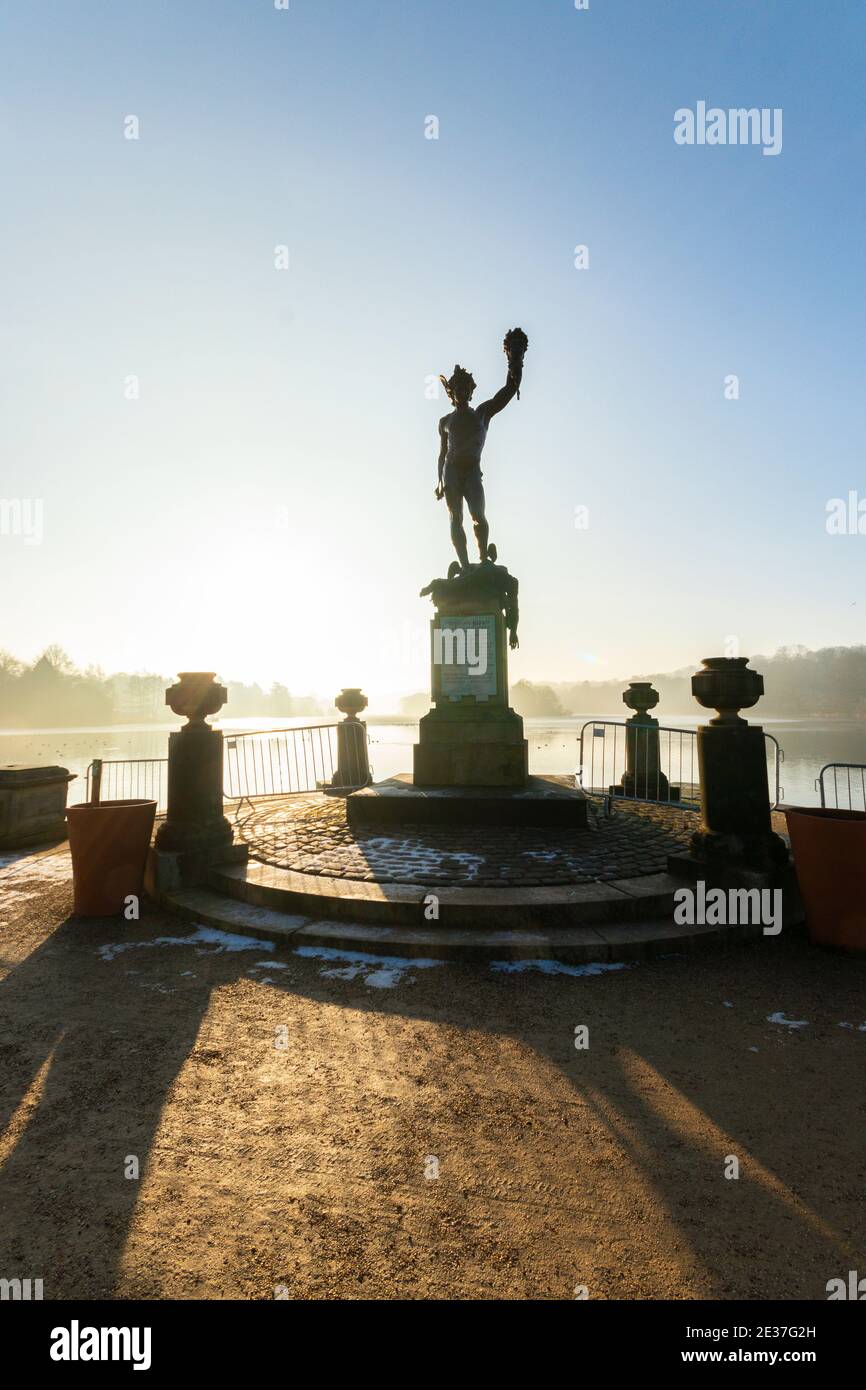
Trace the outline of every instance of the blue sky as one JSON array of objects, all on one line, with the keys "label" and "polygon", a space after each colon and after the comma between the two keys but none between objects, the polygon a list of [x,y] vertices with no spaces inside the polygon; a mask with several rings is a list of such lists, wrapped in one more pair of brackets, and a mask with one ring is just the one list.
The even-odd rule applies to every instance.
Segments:
[{"label": "blue sky", "polygon": [[[624,677],[696,663],[736,637],[741,653],[864,641],[866,535],[827,535],[826,502],[854,490],[866,501],[863,413],[863,7],[859,4],[593,0],[585,13],[568,0],[292,0],[287,12],[266,1],[6,6],[0,34],[0,144],[4,189],[1,346],[2,497],[43,500],[43,544],[0,535],[5,617],[0,645],[29,657],[53,640],[108,669],[204,669],[324,691],[359,683],[375,695],[425,686],[427,605],[416,593],[451,560],[445,504],[434,502],[438,421],[448,402],[429,398],[428,379],[460,362],[474,370],[482,399],[504,382],[503,332],[520,323],[531,337],[522,397],[492,423],[484,465],[492,540],[522,585],[521,648],[511,663],[512,680]],[[783,109],[783,150],[771,158],[754,146],[677,146],[673,112],[697,104]],[[574,269],[575,245],[589,246],[589,269]],[[726,375],[738,375],[740,399],[725,400]],[[289,247],[289,270],[274,269],[276,245]],[[123,138],[128,114],[140,120],[139,140]],[[439,139],[424,138],[428,115],[439,118]],[[588,529],[575,529],[577,506],[588,507]],[[138,377],[140,398],[125,398],[128,377]]]}]

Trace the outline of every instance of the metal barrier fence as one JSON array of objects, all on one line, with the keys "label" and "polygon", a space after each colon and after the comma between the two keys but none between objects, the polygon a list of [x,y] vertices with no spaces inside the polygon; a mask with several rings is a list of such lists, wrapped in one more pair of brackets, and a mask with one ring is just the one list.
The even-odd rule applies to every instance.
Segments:
[{"label": "metal barrier fence", "polygon": [[[632,725],[622,721],[588,720],[580,730],[580,759],[578,776],[580,784],[587,794],[604,798],[606,811],[618,799],[683,806],[696,809],[700,804],[700,781],[697,751],[697,731],[658,726]],[[784,756],[776,738],[765,733],[772,809],[777,807],[783,795],[780,779],[780,769]]]},{"label": "metal barrier fence", "polygon": [[[237,801],[316,791],[331,785],[347,791],[367,783],[366,726],[358,721],[338,724],[224,734],[224,800]],[[94,760],[87,769],[86,798],[89,802],[96,787],[99,800],[156,799],[158,812],[167,809],[168,758],[123,760]]]},{"label": "metal barrier fence", "polygon": [[88,802],[93,798],[94,788],[98,788],[97,797],[100,801],[131,799],[157,800],[157,811],[166,810],[168,758],[155,759],[113,760],[95,760],[87,767],[86,788],[86,798]]},{"label": "metal barrier fence", "polygon": [[[821,807],[826,808],[866,811],[866,764],[829,763],[822,768],[814,785],[819,792]],[[829,785],[825,786],[825,776]],[[828,802],[828,794],[831,798]]]},{"label": "metal barrier fence", "polygon": [[224,795],[227,799],[277,796],[316,791],[333,785],[346,790],[364,785],[367,781],[366,726],[361,722],[344,721],[344,723],[234,734],[225,737]]}]

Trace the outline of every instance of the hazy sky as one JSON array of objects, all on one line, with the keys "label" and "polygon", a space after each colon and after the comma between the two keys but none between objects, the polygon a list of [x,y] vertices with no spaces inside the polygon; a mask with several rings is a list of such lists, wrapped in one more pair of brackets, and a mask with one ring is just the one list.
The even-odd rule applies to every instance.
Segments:
[{"label": "hazy sky", "polygon": [[[19,4],[3,5],[0,44],[2,498],[42,502],[43,543],[28,545],[10,517],[0,538],[2,646],[29,658],[51,641],[110,670],[215,668],[223,675],[328,692],[352,683],[376,693],[425,686],[428,604],[417,592],[452,559],[445,504],[435,502],[437,423],[448,402],[430,398],[429,379],[461,362],[475,372],[481,400],[505,382],[502,334],[520,324],[530,336],[522,396],[491,424],[484,465],[492,540],[521,583],[521,648],[511,661],[512,680],[622,677],[696,663],[735,637],[743,655],[795,641],[812,646],[866,641],[866,535],[827,535],[827,500],[855,491],[866,502],[863,395],[864,9],[859,0],[591,1],[588,13],[566,0],[295,0],[286,11],[265,0]],[[674,143],[674,111],[698,105],[782,109],[782,150]],[[575,269],[575,246],[589,247],[589,269]],[[728,375],[739,377],[739,400],[724,397]],[[289,269],[275,268],[277,246],[288,246]]]}]

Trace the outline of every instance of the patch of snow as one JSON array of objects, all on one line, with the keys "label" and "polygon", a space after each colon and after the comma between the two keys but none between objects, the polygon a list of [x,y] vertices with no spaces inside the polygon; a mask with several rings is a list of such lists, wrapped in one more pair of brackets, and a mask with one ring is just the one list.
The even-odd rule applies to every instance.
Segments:
[{"label": "patch of snow", "polygon": [[10,853],[0,854],[0,876],[2,876],[3,872],[11,865],[26,857],[26,851],[18,851]]},{"label": "patch of snow", "polygon": [[347,964],[319,972],[325,978],[352,980],[360,976],[365,984],[374,988],[392,988],[402,982],[404,975],[416,969],[428,968],[443,965],[443,961],[424,958],[405,958],[367,954],[325,947],[303,946],[294,949],[297,955],[329,962],[345,962]]},{"label": "patch of snow", "polygon": [[[373,836],[365,839],[365,847],[375,857],[379,853],[401,856],[412,856],[424,858],[432,866],[438,867],[444,862],[454,863],[461,866],[470,880],[476,877],[480,869],[486,862],[485,856],[463,851],[439,849],[420,839],[409,837],[398,838],[386,836]],[[423,866],[419,864],[418,869],[419,875],[423,875]]]},{"label": "patch of snow", "polygon": [[0,856],[0,878],[4,879],[35,876],[55,880],[71,879],[71,858],[66,850],[59,852],[24,853]]},{"label": "patch of snow", "polygon": [[287,963],[274,960],[265,960],[254,964],[251,970],[256,970],[262,968],[277,969],[279,970],[288,968]]},{"label": "patch of snow", "polygon": [[756,1053],[759,1051],[758,1047],[754,1046],[752,1046],[748,1049],[752,1052]]},{"label": "patch of snow", "polygon": [[724,1002],[723,1000],[724,1007],[728,1008],[732,1008],[733,1004],[729,1001],[725,1000]]},{"label": "patch of snow", "polygon": [[787,1019],[782,1011],[779,1011],[766,1017],[768,1022],[785,1026],[791,1029],[801,1028],[809,1025],[807,1020],[796,1021]]},{"label": "patch of snow", "polygon": [[111,961],[122,952],[130,949],[166,946],[194,946],[199,953],[212,955],[250,950],[275,950],[275,943],[237,934],[228,933],[209,926],[197,926],[194,932],[184,937],[159,937],[152,940],[123,942],[104,945],[96,949],[102,960]]},{"label": "patch of snow", "polygon": [[65,882],[71,880],[71,860],[65,848],[61,851],[37,852],[30,851],[16,852],[0,856],[0,887],[2,891],[4,906],[10,907],[14,904],[25,903],[39,896],[47,883]]},{"label": "patch of snow", "polygon": [[216,949],[215,953],[231,953],[244,951],[252,949],[274,951],[276,943],[254,937],[229,933],[207,926],[197,926],[196,931],[196,940],[207,945],[213,945]]},{"label": "patch of snow", "polygon": [[504,973],[513,973],[529,971],[536,971],[548,975],[562,974],[577,977],[598,975],[607,972],[633,968],[633,962],[596,962],[583,965],[570,965],[554,960],[526,959],[528,960],[498,961],[491,961],[491,969]]}]

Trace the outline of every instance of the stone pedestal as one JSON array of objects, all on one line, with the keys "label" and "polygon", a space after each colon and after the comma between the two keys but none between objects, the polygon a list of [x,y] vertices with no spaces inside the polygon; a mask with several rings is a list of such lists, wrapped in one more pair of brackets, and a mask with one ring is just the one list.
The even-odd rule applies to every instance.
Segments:
[{"label": "stone pedestal", "polygon": [[0,768],[0,849],[11,849],[65,839],[67,834],[65,815],[68,785],[74,776],[65,767],[21,764]]},{"label": "stone pedestal", "polygon": [[431,694],[434,708],[420,720],[419,740],[414,749],[414,783],[421,787],[525,787],[528,774],[528,749],[521,718],[508,705],[507,657],[509,632],[517,632],[517,582],[504,567],[488,561],[448,579],[434,581],[423,593],[430,593],[437,611],[431,623]]},{"label": "stone pedestal", "polygon": [[356,717],[368,704],[367,698],[358,687],[349,687],[342,690],[335,700],[335,707],[347,716],[337,727],[337,766],[330,786],[336,791],[366,786],[370,780],[370,774],[366,725]]},{"label": "stone pedestal", "polygon": [[737,864],[762,869],[788,863],[788,852],[784,842],[772,829],[764,730],[739,717],[739,709],[753,706],[764,692],[763,677],[746,667],[748,658],[709,658],[692,679],[692,692],[701,705],[718,711],[717,717],[696,730],[701,789],[701,827],[692,838],[692,854],[708,864]]},{"label": "stone pedestal", "polygon": [[636,712],[626,722],[625,744],[626,750],[626,766],[620,786],[613,789],[615,794],[644,800],[667,801],[671,799],[671,790],[666,775],[661,772],[660,757],[659,723],[648,711],[658,705],[659,695],[650,682],[631,681],[622,698],[625,705]]},{"label": "stone pedestal", "polygon": [[217,845],[229,845],[232,840],[232,828],[223,813],[223,734],[205,725],[187,724],[182,730],[169,734],[167,808],[165,823],[160,826],[156,839],[157,849],[175,851],[197,851]]},{"label": "stone pedestal", "polygon": [[588,798],[575,784],[574,776],[529,776],[521,788],[493,785],[464,787],[452,786],[442,787],[420,786],[406,773],[352,793],[345,801],[349,826],[357,833],[405,826],[408,821],[443,826],[463,825],[542,826],[559,830],[585,830],[588,824]]},{"label": "stone pedestal", "polygon": [[167,807],[166,819],[157,832],[156,849],[162,852],[200,855],[229,848],[232,841],[232,828],[223,813],[223,735],[205,723],[206,717],[217,712],[226,699],[225,687],[215,684],[212,673],[181,673],[179,683],[166,691],[166,702],[175,713],[187,715],[189,721],[183,728],[169,735]]}]

